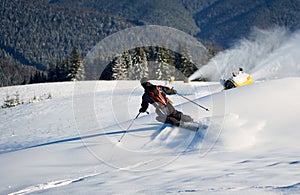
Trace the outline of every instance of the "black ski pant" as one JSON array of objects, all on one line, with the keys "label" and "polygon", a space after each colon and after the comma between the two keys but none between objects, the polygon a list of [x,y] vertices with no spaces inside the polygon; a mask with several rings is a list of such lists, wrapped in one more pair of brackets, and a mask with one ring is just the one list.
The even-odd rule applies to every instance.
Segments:
[{"label": "black ski pant", "polygon": [[186,115],[185,116],[182,112],[175,110],[174,111],[174,112],[166,116],[167,115],[159,115],[155,118],[159,121],[165,123],[169,123],[173,125],[178,126],[180,125],[180,121],[187,122],[192,122],[193,120],[190,116]]}]

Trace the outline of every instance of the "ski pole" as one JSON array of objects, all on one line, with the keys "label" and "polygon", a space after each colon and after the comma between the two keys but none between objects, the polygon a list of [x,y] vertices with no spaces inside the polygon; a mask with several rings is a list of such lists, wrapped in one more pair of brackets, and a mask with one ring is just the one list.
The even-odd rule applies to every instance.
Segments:
[{"label": "ski pole", "polygon": [[[128,127],[124,132],[118,141],[119,142],[121,142],[122,139],[130,128],[135,120],[135,119],[139,118],[138,117],[141,113],[140,111],[134,119],[133,119]],[[147,113],[148,113],[148,112],[147,111]]]},{"label": "ski pole", "polygon": [[204,110],[209,111],[209,109],[204,107],[197,103],[182,95],[178,93],[176,94],[183,98],[189,101],[203,109],[206,109]]}]

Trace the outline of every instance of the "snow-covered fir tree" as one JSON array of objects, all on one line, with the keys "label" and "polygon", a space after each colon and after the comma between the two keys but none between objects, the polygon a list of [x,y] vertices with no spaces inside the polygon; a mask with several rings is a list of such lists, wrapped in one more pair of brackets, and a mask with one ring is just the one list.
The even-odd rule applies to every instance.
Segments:
[{"label": "snow-covered fir tree", "polygon": [[156,75],[156,79],[163,80],[168,80],[172,75],[173,77],[172,72],[173,72],[171,67],[172,66],[167,63],[168,61],[168,56],[167,49],[163,47],[158,47],[158,53],[157,66]]},{"label": "snow-covered fir tree", "polygon": [[61,61],[58,58],[55,65],[49,65],[48,72],[48,76],[47,80],[51,82],[61,81],[80,80],[84,80],[85,72],[85,70],[83,61],[84,60],[79,58],[79,55],[76,47],[75,46],[70,57],[67,57]]},{"label": "snow-covered fir tree", "polygon": [[78,48],[74,47],[72,52],[72,56],[70,58],[70,64],[68,66],[68,76],[67,74],[68,80],[72,80],[76,79],[77,74],[78,72],[78,70],[80,66],[79,55],[77,51],[77,49]]},{"label": "snow-covered fir tree", "polygon": [[128,78],[128,74],[127,67],[122,56],[123,55],[118,55],[120,56],[116,56],[113,62],[112,72],[113,70],[112,78],[115,80],[127,80]]},{"label": "snow-covered fir tree", "polygon": [[194,73],[194,68],[191,56],[188,48],[186,44],[182,45],[179,46],[179,50],[181,55],[180,62],[181,66],[180,70],[182,74],[186,77],[188,77]]},{"label": "snow-covered fir tree", "polygon": [[130,52],[128,50],[124,49],[124,53],[122,57],[123,57],[125,65],[126,65],[127,69],[127,74],[128,74],[126,79],[133,79],[133,78],[135,74],[134,70],[132,57]]},{"label": "snow-covered fir tree", "polygon": [[84,59],[80,59],[79,62],[79,64],[75,78],[76,80],[80,81],[85,79],[85,70],[84,63]]},{"label": "snow-covered fir tree", "polygon": [[133,79],[140,79],[144,77],[149,77],[149,71],[147,57],[146,51],[145,47],[138,47],[140,48],[136,48],[136,59],[137,57],[135,68],[135,78]]}]

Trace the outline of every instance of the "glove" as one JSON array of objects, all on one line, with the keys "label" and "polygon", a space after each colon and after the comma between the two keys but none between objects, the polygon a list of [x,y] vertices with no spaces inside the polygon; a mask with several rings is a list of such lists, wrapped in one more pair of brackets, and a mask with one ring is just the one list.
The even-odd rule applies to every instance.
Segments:
[{"label": "glove", "polygon": [[147,111],[143,108],[140,108],[139,111],[141,113],[143,113]]}]

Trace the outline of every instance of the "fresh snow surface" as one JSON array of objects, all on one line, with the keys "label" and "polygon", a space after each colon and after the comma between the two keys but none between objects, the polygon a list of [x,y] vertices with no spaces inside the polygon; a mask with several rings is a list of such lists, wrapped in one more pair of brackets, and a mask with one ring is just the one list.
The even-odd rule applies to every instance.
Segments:
[{"label": "fresh snow surface", "polygon": [[[90,194],[128,194],[203,193],[232,194],[236,193],[299,194],[300,179],[299,130],[300,101],[300,78],[295,77],[256,83],[255,84],[226,91],[217,83],[198,83],[184,84],[179,82],[172,85],[187,97],[210,109],[209,113],[177,96],[170,96],[177,108],[192,116],[202,124],[198,133],[179,128],[166,127],[155,121],[154,109],[149,109],[150,115],[143,114],[136,120],[119,144],[118,140],[137,113],[141,100],[142,89],[137,81],[93,81],[69,83],[30,85],[31,89],[38,91],[45,89],[53,91],[53,98],[35,103],[28,103],[12,108],[1,109],[1,143],[0,147],[1,177],[1,194],[21,194],[32,193],[55,194],[77,193]],[[29,93],[21,93],[30,86],[13,87],[26,99],[30,98]],[[7,88],[1,88],[1,95],[6,95]],[[58,91],[65,91],[65,95],[59,95]]]},{"label": "fresh snow surface", "polygon": [[[271,65],[264,59],[265,69],[262,75],[261,69],[253,70],[252,74],[261,76],[254,84],[224,91],[218,82],[194,82],[187,84],[179,81],[172,85],[161,81],[153,81],[153,83],[167,85],[174,88],[180,93],[209,109],[208,112],[176,95],[169,96],[176,108],[191,116],[201,124],[198,132],[163,125],[155,120],[154,108],[149,107],[149,114],[143,113],[135,120],[131,121],[138,114],[143,90],[138,81],[95,81],[52,83],[0,88],[0,102],[2,106],[6,96],[13,97],[17,91],[20,99],[24,104],[11,108],[0,109],[0,186],[0,194],[170,194],[300,194],[300,156],[299,152],[300,124],[300,77],[287,75],[288,70],[284,70],[283,74],[276,68],[276,79]],[[276,49],[277,57],[286,55],[283,50],[289,46],[288,41],[283,49]],[[132,122],[131,127],[119,143],[118,141]],[[299,70],[300,64],[293,61],[294,70]],[[289,66],[278,60],[277,67]],[[276,58],[269,57],[269,63],[274,65]],[[32,101],[34,96],[40,101]]]}]

